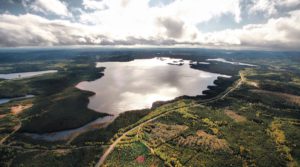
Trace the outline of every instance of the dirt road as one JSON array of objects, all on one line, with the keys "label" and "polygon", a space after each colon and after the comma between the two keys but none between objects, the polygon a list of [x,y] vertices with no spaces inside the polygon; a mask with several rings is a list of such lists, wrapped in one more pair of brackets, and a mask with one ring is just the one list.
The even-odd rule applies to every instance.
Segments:
[{"label": "dirt road", "polygon": [[[100,167],[105,161],[109,154],[113,151],[115,147],[122,139],[123,138],[130,132],[139,128],[146,124],[155,120],[167,114],[176,110],[177,109],[173,109],[171,110],[166,112],[148,120],[142,123],[131,129],[126,132],[112,143],[107,150],[106,149],[104,153],[101,157],[95,167]],[[196,106],[200,104],[203,104],[215,101],[221,99],[225,98],[228,94],[240,87],[240,86],[243,82],[244,78],[243,80],[242,78],[235,82],[235,84],[231,87],[229,88],[224,92],[216,97],[215,97],[211,99],[205,100],[202,102],[196,105],[193,106]],[[181,106],[183,107],[187,107],[188,106]],[[192,106],[194,105],[190,106],[189,107],[194,107]]]}]

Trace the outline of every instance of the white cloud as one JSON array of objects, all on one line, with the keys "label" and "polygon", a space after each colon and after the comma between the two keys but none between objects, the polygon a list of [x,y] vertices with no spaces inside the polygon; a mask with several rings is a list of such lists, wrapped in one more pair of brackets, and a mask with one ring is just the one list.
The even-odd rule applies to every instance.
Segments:
[{"label": "white cloud", "polygon": [[[246,47],[286,49],[295,49],[299,50],[300,42],[300,10],[290,12],[283,16],[275,18],[270,18],[265,24],[249,24],[237,29],[230,29],[207,33],[201,32],[196,25],[226,14],[232,14],[237,22],[241,20],[240,15],[239,0],[211,0],[210,2],[202,0],[175,0],[171,3],[152,7],[149,6],[149,0],[84,0],[83,5],[87,10],[82,10],[77,22],[68,21],[64,16],[61,20],[55,19],[50,19],[32,14],[19,15],[5,14],[0,15],[0,46],[30,46],[77,45],[124,45],[128,46],[133,45],[174,45],[179,44],[199,46],[228,47]],[[285,0],[287,1],[276,2],[276,6],[281,5],[287,6],[297,3],[295,0]],[[271,14],[272,4],[269,8],[262,3],[257,9],[266,11]],[[60,15],[66,15],[68,12],[65,4],[65,12],[60,12]],[[30,4],[37,4],[37,0]],[[45,11],[49,11],[50,9],[42,9]],[[219,2],[219,6],[214,4]]]},{"label": "white cloud", "polygon": [[250,13],[254,14],[258,12],[263,12],[268,16],[269,16],[273,15],[278,14],[278,10],[279,10],[282,8],[290,8],[295,6],[300,5],[300,0],[253,0],[251,1],[253,5],[250,8]]},{"label": "white cloud", "polygon": [[208,44],[231,45],[241,46],[246,47],[265,48],[272,49],[290,49],[299,50],[300,42],[300,10],[297,11],[289,12],[289,16],[277,18],[278,19],[269,19],[268,23],[262,24],[252,24],[244,26],[242,29],[228,30],[212,33],[205,34],[201,37],[207,40],[203,40],[203,42]]},{"label": "white cloud", "polygon": [[277,13],[276,5],[276,1],[272,0],[255,0],[254,3],[254,5],[250,8],[250,12],[254,13],[257,12],[262,12],[262,11],[267,13],[268,15],[272,15]]},{"label": "white cloud", "polygon": [[300,0],[279,0],[281,1],[278,0],[277,1],[279,4],[280,5],[289,7],[296,6],[300,4]]},{"label": "white cloud", "polygon": [[36,12],[41,12],[45,14],[46,14],[49,12],[56,15],[63,16],[71,16],[71,14],[68,10],[67,5],[66,3],[59,0],[23,0],[23,4],[27,7],[28,7],[32,10]]},{"label": "white cloud", "polygon": [[[208,1],[200,0],[195,1],[193,0],[176,0],[167,5],[151,7],[149,5],[149,0],[104,0],[100,1],[92,0],[84,0],[83,5],[89,9],[95,9],[91,12],[83,12],[80,16],[80,22],[86,24],[100,25],[103,31],[105,31],[111,36],[121,39],[125,39],[129,36],[137,38],[158,38],[165,39],[172,38],[180,41],[184,41],[195,38],[197,29],[196,26],[199,23],[204,22],[224,14],[230,13],[234,15],[237,22],[241,20],[238,0],[212,0]],[[97,8],[101,8],[98,11]]]},{"label": "white cloud", "polygon": [[106,4],[101,0],[83,0],[82,6],[83,4],[84,9],[100,10],[103,10],[107,8]]},{"label": "white cloud", "polygon": [[161,9],[160,13],[163,13],[168,16],[174,16],[183,20],[189,23],[194,24],[207,21],[215,17],[217,17],[223,14],[230,13],[234,15],[237,22],[240,21],[240,17],[239,2],[238,0],[209,0],[211,1],[203,0],[175,0],[174,2],[162,8]]},{"label": "white cloud", "polygon": [[42,46],[64,45],[87,44],[96,44],[95,42],[101,35],[100,33],[92,34],[96,32],[93,27],[83,25],[74,23],[64,20],[56,20],[52,21],[36,15],[29,14],[17,16],[5,14],[0,15],[0,45],[5,46]]}]

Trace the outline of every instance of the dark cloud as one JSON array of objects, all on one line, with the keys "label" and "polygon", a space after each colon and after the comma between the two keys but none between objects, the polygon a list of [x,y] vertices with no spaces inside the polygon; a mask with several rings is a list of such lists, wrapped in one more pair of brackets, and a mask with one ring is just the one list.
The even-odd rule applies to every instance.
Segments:
[{"label": "dark cloud", "polygon": [[176,20],[172,18],[159,18],[157,19],[158,25],[162,26],[166,29],[167,33],[167,36],[173,38],[178,38],[182,37],[182,36],[184,32],[184,22],[179,20]]}]

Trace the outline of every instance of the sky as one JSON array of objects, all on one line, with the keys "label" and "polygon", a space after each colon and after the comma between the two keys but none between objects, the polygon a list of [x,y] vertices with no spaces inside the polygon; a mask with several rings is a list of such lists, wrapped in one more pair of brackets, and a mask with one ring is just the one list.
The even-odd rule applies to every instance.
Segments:
[{"label": "sky", "polygon": [[139,47],[149,46],[156,47],[201,47],[241,49],[286,50],[300,50],[300,0],[0,0],[0,47],[33,47],[70,46],[94,46]]}]

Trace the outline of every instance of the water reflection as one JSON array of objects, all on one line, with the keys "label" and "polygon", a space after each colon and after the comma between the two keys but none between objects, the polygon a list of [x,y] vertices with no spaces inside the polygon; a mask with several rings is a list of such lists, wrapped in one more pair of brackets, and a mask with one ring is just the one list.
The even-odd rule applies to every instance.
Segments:
[{"label": "water reflection", "polygon": [[103,128],[107,126],[114,118],[113,116],[108,116],[106,117],[97,119],[79,128],[74,129],[70,130],[61,131],[57,132],[40,134],[32,133],[24,133],[25,136],[28,136],[34,139],[41,140],[49,141],[51,142],[61,140],[69,140],[70,138],[74,138],[73,139],[79,135],[85,132],[90,131],[94,129]]},{"label": "water reflection", "polygon": [[3,79],[17,79],[28,78],[41,75],[51,73],[55,73],[58,71],[56,70],[46,70],[48,71],[44,71],[28,72],[16,73],[4,74],[0,74],[0,78]]},{"label": "water reflection", "polygon": [[214,59],[207,59],[207,61],[213,61],[227,63],[235,65],[240,65],[254,67],[257,65],[249,64],[245,63],[237,62],[228,61],[222,58],[216,58]]},{"label": "water reflection", "polygon": [[164,101],[171,100],[179,96],[186,95],[190,96],[201,95],[203,90],[207,89],[207,85],[213,85],[213,81],[219,76],[223,76],[225,75],[216,74],[190,68],[189,61],[184,61],[179,59],[161,58],[155,58],[151,59],[139,59],[128,62],[105,62],[97,63],[97,67],[106,67],[104,74],[104,77],[91,82],[81,82],[76,86],[81,89],[95,92],[96,94],[90,98],[90,102],[88,107],[99,112],[108,113],[116,116],[124,111],[147,108],[151,107],[152,103],[156,101]]},{"label": "water reflection", "polygon": [[14,100],[20,100],[29,98],[33,98],[35,96],[33,95],[25,95],[27,96],[12,98],[6,98],[0,99],[0,105],[3,104],[7,103]]}]

